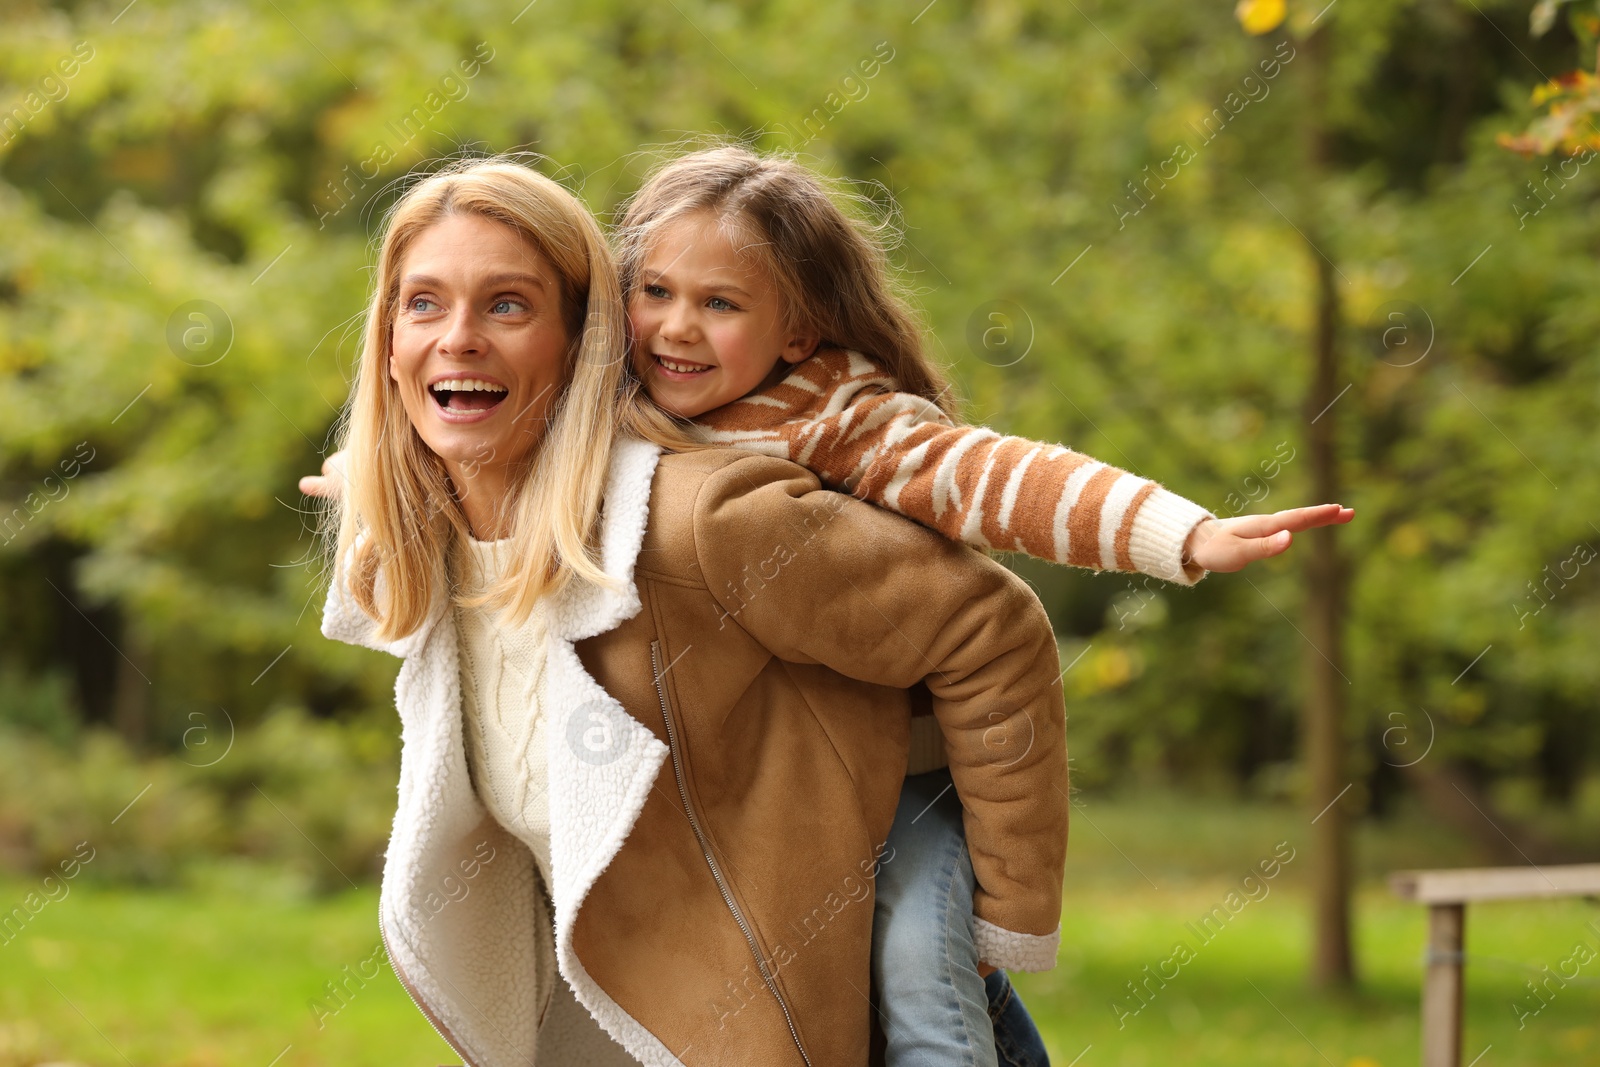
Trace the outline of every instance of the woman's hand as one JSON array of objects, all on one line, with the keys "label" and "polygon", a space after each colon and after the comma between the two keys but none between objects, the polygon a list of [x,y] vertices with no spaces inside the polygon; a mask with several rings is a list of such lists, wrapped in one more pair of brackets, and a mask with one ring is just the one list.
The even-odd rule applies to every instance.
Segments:
[{"label": "woman's hand", "polygon": [[303,476],[298,483],[300,491],[307,496],[336,500],[342,496],[346,479],[346,456],[344,451],[340,450],[328,456],[322,464],[322,475]]},{"label": "woman's hand", "polygon": [[1209,571],[1232,572],[1241,570],[1249,563],[1279,555],[1290,547],[1294,532],[1325,526],[1348,523],[1354,517],[1354,510],[1335,503],[1287,510],[1265,515],[1248,515],[1225,519],[1206,519],[1194,528],[1185,547],[1184,559],[1195,563]]}]

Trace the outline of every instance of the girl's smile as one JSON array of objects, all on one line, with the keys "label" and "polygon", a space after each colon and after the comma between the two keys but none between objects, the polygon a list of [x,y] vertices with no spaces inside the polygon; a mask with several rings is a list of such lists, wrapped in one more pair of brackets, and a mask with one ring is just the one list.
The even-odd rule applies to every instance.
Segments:
[{"label": "girl's smile", "polygon": [[796,334],[785,325],[781,295],[766,272],[756,266],[711,212],[698,211],[663,226],[646,256],[628,309],[635,339],[635,368],[655,404],[680,417],[693,418],[745,396],[762,385],[780,362],[797,363],[813,354],[816,338]]}]

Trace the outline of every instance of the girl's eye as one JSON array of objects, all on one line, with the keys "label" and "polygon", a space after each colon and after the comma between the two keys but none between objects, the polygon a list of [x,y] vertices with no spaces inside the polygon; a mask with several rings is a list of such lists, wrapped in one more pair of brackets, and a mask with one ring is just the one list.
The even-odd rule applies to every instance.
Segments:
[{"label": "girl's eye", "polygon": [[665,299],[668,295],[666,289],[659,285],[647,285],[643,287],[643,291],[646,295],[656,299]]},{"label": "girl's eye", "polygon": [[426,313],[431,310],[436,310],[438,306],[432,301],[425,297],[418,296],[411,299],[408,303],[408,310],[414,313]]},{"label": "girl's eye", "polygon": [[736,306],[722,297],[712,297],[707,303],[708,307],[715,311],[727,311],[736,310]]},{"label": "girl's eye", "polygon": [[493,313],[498,315],[511,314],[519,310],[526,310],[525,306],[519,301],[508,299],[496,300],[492,307]]}]

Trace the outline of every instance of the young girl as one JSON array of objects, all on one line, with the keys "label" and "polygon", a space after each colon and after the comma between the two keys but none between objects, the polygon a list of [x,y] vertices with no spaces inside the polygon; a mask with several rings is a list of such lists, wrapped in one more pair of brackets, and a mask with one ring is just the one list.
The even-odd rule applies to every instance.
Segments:
[{"label": "young girl", "polygon": [[[1353,511],[1334,505],[1225,520],[1155,484],[1057,445],[1037,443],[955,423],[949,385],[925,356],[913,315],[894,291],[884,250],[872,231],[846,216],[816,177],[792,161],[723,146],[687,155],[657,169],[626,207],[619,229],[619,264],[634,337],[635,368],[653,401],[683,419],[703,441],[785,458],[811,468],[825,483],[923,523],[953,539],[1087,568],[1141,572],[1190,586],[1211,570],[1230,571],[1287,549],[1294,531],[1351,520]],[[992,929],[972,917],[973,873],[936,721],[926,715],[913,720],[912,757],[888,847],[895,857],[877,879],[873,971],[891,1064],[1045,1062],[1044,1049],[1003,975],[984,963],[997,948]],[[1028,970],[1054,967],[1054,952],[1046,952]]]}]

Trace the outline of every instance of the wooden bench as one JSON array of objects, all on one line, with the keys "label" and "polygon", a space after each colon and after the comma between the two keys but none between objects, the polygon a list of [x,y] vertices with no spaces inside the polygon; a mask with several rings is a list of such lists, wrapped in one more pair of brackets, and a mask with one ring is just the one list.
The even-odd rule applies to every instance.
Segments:
[{"label": "wooden bench", "polygon": [[1465,904],[1475,901],[1547,898],[1569,896],[1600,896],[1600,864],[1412,871],[1396,872],[1390,876],[1390,888],[1401,898],[1429,905],[1429,928],[1421,1009],[1422,1067],[1460,1067],[1462,1034],[1463,944]]}]

